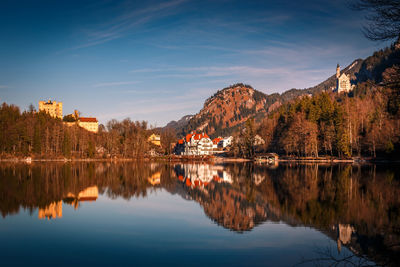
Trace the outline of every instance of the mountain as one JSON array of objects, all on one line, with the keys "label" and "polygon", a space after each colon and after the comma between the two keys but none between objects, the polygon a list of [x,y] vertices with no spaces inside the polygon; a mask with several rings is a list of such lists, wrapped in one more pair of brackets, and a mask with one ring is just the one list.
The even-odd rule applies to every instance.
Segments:
[{"label": "mountain", "polygon": [[173,129],[177,132],[179,132],[187,125],[189,121],[193,116],[194,115],[184,115],[180,120],[176,121],[172,121],[167,124],[164,128],[165,129]]},{"label": "mountain", "polygon": [[[309,88],[301,89],[294,88],[286,91],[281,94],[277,93],[268,95],[256,90],[251,86],[240,83],[232,85],[216,92],[215,94],[206,100],[202,109],[195,115],[189,115],[184,117],[178,121],[172,121],[166,127],[174,128],[179,135],[183,135],[191,131],[203,131],[207,133],[212,137],[229,135],[244,123],[248,118],[254,118],[258,122],[269,113],[285,103],[303,95],[313,95],[325,91],[330,91],[336,87],[336,76],[334,74],[318,85]],[[396,65],[400,65],[400,43],[398,39],[396,43],[389,47],[376,52],[371,56],[365,59],[357,59],[340,71],[350,76],[351,84],[356,84],[370,80],[376,83],[382,82],[382,74],[386,69]],[[334,73],[334,65],[331,72]]]},{"label": "mountain", "polygon": [[[224,135],[228,134],[239,125],[243,124],[248,118],[259,116],[264,116],[269,109],[270,106],[276,102],[278,94],[269,96],[261,92],[256,90],[249,85],[239,83],[225,88],[219,91],[205,101],[203,108],[189,120],[188,124],[182,129],[182,133],[187,133],[191,131],[205,132],[212,136]],[[275,106],[279,106],[278,102]]]},{"label": "mountain", "polygon": [[[185,117],[184,123],[180,123],[180,128],[176,126],[177,122],[172,121],[165,127],[172,127],[176,130],[178,134],[184,134],[193,131],[206,132],[212,137],[229,135],[249,118],[255,118],[257,121],[263,118],[270,112],[274,110],[283,104],[300,96],[318,93],[323,91],[330,90],[336,86],[336,77],[333,75],[328,79],[313,87],[305,89],[291,89],[281,94],[276,93],[268,95],[256,90],[251,86],[240,83],[229,86],[219,91],[205,101],[203,108],[196,115],[189,117]],[[357,59],[344,69],[342,72],[348,74],[353,82],[357,79],[356,75],[359,71],[364,61],[361,59]]]}]

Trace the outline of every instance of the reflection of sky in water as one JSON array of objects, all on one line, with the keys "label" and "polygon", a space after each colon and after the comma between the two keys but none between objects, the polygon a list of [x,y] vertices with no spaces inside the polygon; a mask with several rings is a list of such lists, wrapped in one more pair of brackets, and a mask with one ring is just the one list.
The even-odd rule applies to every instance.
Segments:
[{"label": "reflection of sky in water", "polygon": [[63,204],[63,215],[61,219],[39,220],[37,210],[31,216],[26,210],[16,215],[8,216],[0,221],[0,249],[4,265],[37,263],[41,265],[98,264],[108,265],[113,264],[123,265],[140,264],[219,265],[223,264],[240,265],[254,265],[285,266],[295,264],[303,258],[314,258],[318,256],[314,252],[316,248],[331,246],[335,254],[336,243],[318,231],[305,227],[292,227],[285,224],[267,222],[256,227],[251,232],[236,233],[215,224],[205,215],[203,209],[197,202],[185,200],[178,195],[172,195],[164,190],[149,189],[147,198],[131,198],[129,201],[121,198],[111,199],[104,195],[100,196],[96,202],[82,202],[78,210],[69,205]]}]

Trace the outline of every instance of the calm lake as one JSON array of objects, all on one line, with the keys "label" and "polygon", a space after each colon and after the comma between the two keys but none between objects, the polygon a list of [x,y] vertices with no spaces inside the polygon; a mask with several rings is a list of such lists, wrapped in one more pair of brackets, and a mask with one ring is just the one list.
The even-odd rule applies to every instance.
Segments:
[{"label": "calm lake", "polygon": [[391,165],[362,165],[284,164],[276,165],[234,164],[214,165],[204,164],[112,163],[34,163],[30,164],[0,163],[0,252],[2,266],[19,265],[55,265],[60,266],[83,265],[178,265],[182,266],[203,265],[324,266],[340,260],[339,266],[383,264],[394,266],[400,262],[400,167]]}]

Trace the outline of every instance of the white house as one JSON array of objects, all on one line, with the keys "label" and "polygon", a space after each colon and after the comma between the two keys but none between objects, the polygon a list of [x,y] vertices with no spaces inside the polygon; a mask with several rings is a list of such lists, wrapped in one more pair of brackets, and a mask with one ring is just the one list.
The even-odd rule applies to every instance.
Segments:
[{"label": "white house", "polygon": [[226,137],[219,141],[218,145],[219,147],[226,148],[226,147],[231,145],[233,140],[233,137],[231,136],[227,137]]},{"label": "white house", "polygon": [[186,135],[186,136],[183,140],[179,140],[177,145],[181,145],[182,149],[178,149],[177,148],[176,153],[182,155],[212,155],[213,153],[213,143],[212,141],[207,134],[204,133],[200,134],[193,133]]}]

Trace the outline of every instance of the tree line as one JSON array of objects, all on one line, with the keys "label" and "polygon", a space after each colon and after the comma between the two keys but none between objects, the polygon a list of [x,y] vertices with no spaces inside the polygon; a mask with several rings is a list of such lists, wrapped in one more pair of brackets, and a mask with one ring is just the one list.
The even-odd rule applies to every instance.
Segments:
[{"label": "tree line", "polygon": [[[156,149],[147,140],[152,131],[149,127],[147,122],[143,121],[133,121],[126,119],[122,121],[112,120],[105,125],[100,124],[98,133],[92,133],[76,125],[68,126],[62,120],[55,118],[44,112],[36,112],[32,106],[26,111],[21,112],[18,106],[3,103],[0,107],[0,153],[1,157],[20,157],[33,156],[39,158],[112,158],[116,157],[121,158],[136,158],[145,156],[150,149]],[[173,133],[167,132],[161,133],[169,142],[173,141],[174,137]],[[160,153],[169,152],[170,148],[169,144],[163,144],[163,148],[159,149]]]},{"label": "tree line", "polygon": [[267,141],[263,150],[278,152],[288,155],[317,157],[321,155],[336,156],[343,158],[355,156],[390,156],[399,155],[400,143],[400,102],[396,100],[399,87],[376,85],[368,81],[357,85],[350,94],[336,94],[332,92],[325,92],[311,97],[307,96],[300,97],[293,101],[282,106],[275,112],[269,115],[259,126],[257,132]]}]

